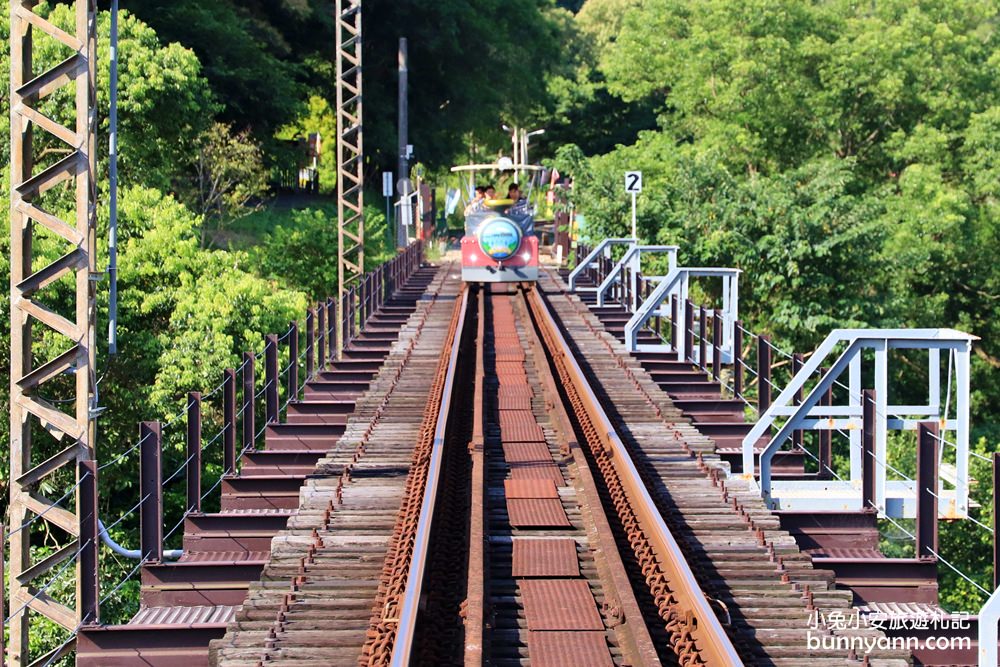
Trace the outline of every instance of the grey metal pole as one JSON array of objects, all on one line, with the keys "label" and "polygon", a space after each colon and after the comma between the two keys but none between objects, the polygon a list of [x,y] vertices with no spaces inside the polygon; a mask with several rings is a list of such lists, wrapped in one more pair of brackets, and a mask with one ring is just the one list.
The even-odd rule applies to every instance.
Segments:
[{"label": "grey metal pole", "polygon": [[110,284],[109,291],[109,323],[108,338],[110,355],[117,355],[117,236],[118,206],[118,51],[118,14],[119,0],[112,0],[111,8],[110,51],[110,110],[109,121],[110,125],[109,150],[109,257],[108,272]]},{"label": "grey metal pole", "polygon": [[[398,182],[408,178],[409,173],[407,147],[409,143],[408,134],[408,47],[406,38],[402,36],[399,40],[398,63],[398,138],[399,145]],[[404,248],[407,244],[407,234],[404,222],[405,216],[398,214],[396,223],[397,229],[397,248]],[[403,202],[409,193],[403,191]]]}]

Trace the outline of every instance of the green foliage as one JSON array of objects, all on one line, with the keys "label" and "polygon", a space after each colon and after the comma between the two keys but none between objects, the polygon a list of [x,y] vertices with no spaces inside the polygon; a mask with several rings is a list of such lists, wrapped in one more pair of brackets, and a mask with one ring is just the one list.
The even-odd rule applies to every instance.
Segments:
[{"label": "green foliage", "polygon": [[[334,204],[284,212],[270,212],[269,216],[273,223],[269,231],[263,234],[260,244],[250,250],[251,262],[260,274],[279,283],[304,290],[314,302],[335,294],[337,286],[337,213]],[[366,207],[365,214],[366,245],[365,252],[365,265],[369,270],[389,258],[386,248],[385,214],[374,207]]]},{"label": "green foliage", "polygon": [[189,0],[176,0],[167,4],[156,0],[130,0],[125,6],[152,26],[164,41],[177,42],[194,51],[215,96],[222,105],[220,120],[235,125],[238,129],[253,128],[255,136],[268,139],[277,128],[292,120],[306,97],[305,84],[309,75],[300,64],[305,56],[322,48],[328,51],[332,48],[332,31],[327,31],[332,23],[328,5],[312,0],[301,2],[239,2],[228,0],[206,3]]},{"label": "green foliage", "polygon": [[199,212],[203,219],[202,246],[206,244],[209,229],[219,231],[234,220],[247,214],[252,209],[247,205],[263,196],[267,188],[266,173],[261,149],[247,131],[234,132],[233,128],[221,123],[215,123],[199,139],[193,172],[189,181],[180,191],[191,208]]},{"label": "green foliage", "polygon": [[560,60],[561,40],[558,22],[548,13],[549,3],[544,0],[488,0],[472,3],[459,0],[443,0],[431,3],[408,0],[368,0],[365,5],[365,106],[371,116],[366,117],[365,144],[369,156],[381,166],[395,166],[398,154],[395,115],[397,95],[397,45],[399,37],[408,37],[410,134],[419,160],[435,165],[449,162],[457,155],[466,151],[470,139],[493,150],[509,145],[499,127],[501,121],[522,123],[547,99],[543,75]]},{"label": "green foliage", "polygon": [[309,97],[307,109],[304,114],[278,132],[277,138],[284,141],[297,140],[307,140],[310,134],[316,133],[320,135],[322,148],[318,167],[320,192],[324,194],[335,194],[337,177],[336,144],[337,137],[336,116],[334,110],[325,98],[315,95]]},{"label": "green foliage", "polygon": [[[755,330],[772,334],[782,348],[809,351],[834,327],[861,326],[954,327],[983,337],[974,347],[972,417],[980,453],[994,452],[1000,427],[1000,272],[995,255],[1000,243],[1000,100],[996,84],[1000,59],[997,4],[978,0],[952,2],[802,3],[791,0],[588,0],[575,21],[601,48],[589,81],[604,80],[608,93],[637,104],[654,103],[660,115],[658,132],[642,132],[635,141],[589,159],[573,146],[557,152],[558,167],[574,176],[573,202],[587,221],[586,233],[594,239],[627,233],[630,203],[620,190],[624,170],[642,169],[646,186],[639,200],[639,235],[646,241],[679,244],[682,264],[741,267],[741,317]],[[951,522],[942,528],[941,549],[946,558],[988,585],[988,536],[970,522]],[[957,608],[976,608],[972,587],[942,565],[942,602]],[[989,470],[976,459],[978,518],[989,517]],[[895,387],[922,380],[920,369],[906,369],[892,380]],[[906,548],[889,540],[886,546],[901,556]],[[592,98],[580,97],[587,109],[599,109]]]},{"label": "green foliage", "polygon": [[286,217],[286,221],[264,236],[262,244],[251,250],[254,263],[265,276],[286,284],[301,285],[314,301],[334,294],[337,282],[337,221],[335,208],[324,209],[309,209],[294,211]]},{"label": "green foliage", "polygon": [[[195,54],[176,43],[163,44],[151,28],[127,12],[122,12],[119,22],[119,170],[122,184],[145,184],[151,187],[166,188],[188,167],[196,138],[208,127],[217,108]],[[72,128],[73,86],[65,86],[51,95],[41,106],[44,114]],[[65,48],[48,38],[34,40],[33,57],[36,72],[55,65],[67,56]],[[56,25],[73,32],[75,19],[72,6],[56,4],[50,9],[43,2],[37,10]],[[110,15],[100,11],[98,19],[98,57],[103,64],[109,61]],[[0,152],[0,165],[9,164],[9,99],[3,95],[0,129],[4,138]],[[48,150],[55,157],[65,154],[67,147],[47,140],[42,133],[35,133],[39,152]],[[108,77],[102,74],[98,79],[98,104],[100,109],[108,109],[110,92]],[[106,173],[107,141],[99,141],[98,146],[101,172]],[[9,31],[9,13],[1,12],[0,30],[5,42]],[[5,48],[0,55],[0,70],[9,72],[9,51]],[[101,113],[99,133],[106,138],[108,130],[107,113]]]},{"label": "green foliage", "polygon": [[[177,43],[163,44],[151,28],[126,11],[119,17],[119,172],[122,183],[167,189],[190,164],[197,138],[210,127],[212,117],[218,108],[195,54]],[[98,24],[98,56],[101,63],[109,61],[110,18],[108,12],[101,12]],[[99,108],[108,108],[110,89],[105,76],[99,76]],[[108,136],[108,119],[101,113],[101,136]],[[99,142],[102,160],[106,155],[106,142]],[[69,7],[59,7],[56,11],[70,11]]]}]

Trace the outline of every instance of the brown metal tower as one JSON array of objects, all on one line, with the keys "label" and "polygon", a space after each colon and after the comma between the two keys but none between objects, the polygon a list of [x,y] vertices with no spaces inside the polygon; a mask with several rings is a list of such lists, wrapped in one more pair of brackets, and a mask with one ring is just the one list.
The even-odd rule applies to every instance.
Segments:
[{"label": "brown metal tower", "polygon": [[[38,0],[10,0],[11,94],[11,308],[10,608],[13,612],[10,627],[9,665],[26,665],[38,656],[28,656],[28,638],[35,619],[45,618],[68,630],[71,639],[55,651],[61,654],[73,650],[73,637],[82,621],[97,621],[98,598],[96,558],[98,547],[93,415],[95,348],[95,189],[94,185],[96,114],[95,108],[96,8],[93,0],[76,0],[74,31],[66,32],[34,12]],[[48,71],[35,73],[32,61],[32,40],[36,37],[53,40],[68,48],[71,55]],[[75,127],[67,127],[42,113],[42,101],[65,87],[74,91]],[[69,180],[75,200],[75,219],[64,220],[41,205],[42,194]],[[72,563],[76,561],[77,582],[75,608],[62,604],[47,592],[48,583]],[[60,258],[43,266],[36,266],[35,242],[41,227],[63,247]],[[75,310],[59,314],[52,305],[57,282],[72,275],[75,286]],[[45,533],[62,543],[54,553],[35,562],[31,552],[31,537]],[[76,474],[62,504],[42,496],[41,483],[47,480],[60,489]],[[66,402],[49,401],[61,376],[74,375],[73,388]],[[45,147],[64,150],[64,157],[35,170]],[[62,351],[49,359],[41,359],[38,343],[43,335]],[[76,470],[67,476],[67,466]]]},{"label": "brown metal tower", "polygon": [[361,0],[337,0],[336,35],[337,63],[337,110],[338,272],[338,284],[336,337],[337,359],[341,358],[345,343],[344,316],[345,295],[351,284],[364,274],[363,163],[362,102],[362,41]]}]

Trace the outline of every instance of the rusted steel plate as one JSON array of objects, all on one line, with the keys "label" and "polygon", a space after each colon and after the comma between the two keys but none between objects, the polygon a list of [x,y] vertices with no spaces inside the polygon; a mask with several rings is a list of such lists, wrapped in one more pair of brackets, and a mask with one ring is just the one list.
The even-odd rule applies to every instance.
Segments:
[{"label": "rusted steel plate", "polygon": [[497,361],[495,371],[497,376],[501,376],[509,375],[522,377],[526,383],[526,375],[523,363],[522,361]]},{"label": "rusted steel plate", "polygon": [[499,421],[501,432],[501,438],[503,442],[545,442],[544,433],[530,410],[499,410]]},{"label": "rusted steel plate", "polygon": [[530,461],[532,462],[514,462],[509,464],[511,472],[511,477],[516,480],[523,479],[548,479],[553,481],[558,486],[562,486],[566,484],[562,474],[557,465],[552,462]]},{"label": "rusted steel plate", "polygon": [[605,633],[596,631],[539,631],[530,633],[527,640],[532,667],[564,667],[569,664],[575,667],[609,667],[613,665]]},{"label": "rusted steel plate", "polygon": [[218,605],[216,606],[179,606],[157,607],[144,607],[127,623],[131,625],[179,625],[184,626],[202,624],[226,624],[234,619],[238,607],[230,605]]},{"label": "rusted steel plate", "polygon": [[508,386],[527,386],[526,381],[526,376],[522,375],[517,375],[508,374],[504,375],[498,375],[498,380],[501,387]]},{"label": "rusted steel plate", "polygon": [[501,438],[503,442],[545,442],[544,434],[531,410],[500,410],[499,415],[499,421],[501,432]]},{"label": "rusted steel plate", "polygon": [[246,561],[267,561],[270,551],[185,551],[181,558],[176,562],[181,563],[238,563]]},{"label": "rusted steel plate", "polygon": [[810,549],[804,550],[808,553],[815,559],[831,558],[836,559],[856,559],[873,560],[886,559],[885,555],[876,549],[850,548],[827,547],[818,549]]},{"label": "rusted steel plate", "polygon": [[505,442],[502,444],[504,455],[504,459],[509,463],[539,463],[546,462],[552,464],[552,456],[547,446],[543,440],[539,442]]},{"label": "rusted steel plate", "polygon": [[531,409],[531,397],[527,395],[499,397],[497,408],[502,411],[516,410],[527,411]]},{"label": "rusted steel plate", "polygon": [[515,425],[501,426],[501,439],[505,442],[515,442],[528,443],[533,442],[544,443],[544,434],[541,428],[535,423],[530,425]]},{"label": "rusted steel plate", "polygon": [[584,630],[604,631],[604,625],[587,581],[582,579],[525,579],[518,582],[528,629],[532,631],[557,630]]},{"label": "rusted steel plate", "polygon": [[499,400],[503,400],[510,397],[518,397],[525,396],[530,398],[534,396],[534,391],[529,384],[509,384],[499,386],[497,390],[497,395]]},{"label": "rusted steel plate", "polygon": [[533,413],[529,410],[505,410],[499,413],[499,421],[501,428],[519,426],[537,426],[537,421]]},{"label": "rusted steel plate", "polygon": [[531,498],[546,499],[558,499],[559,495],[554,483],[550,480],[546,479],[522,479],[518,480],[508,479],[503,481],[506,499],[527,499]]},{"label": "rusted steel plate", "polygon": [[560,500],[556,499],[507,499],[506,503],[510,525],[514,527],[571,527],[570,522]]},{"label": "rusted steel plate", "polygon": [[513,543],[512,577],[577,577],[580,573],[576,544],[575,540],[567,538],[535,539],[514,538]]}]

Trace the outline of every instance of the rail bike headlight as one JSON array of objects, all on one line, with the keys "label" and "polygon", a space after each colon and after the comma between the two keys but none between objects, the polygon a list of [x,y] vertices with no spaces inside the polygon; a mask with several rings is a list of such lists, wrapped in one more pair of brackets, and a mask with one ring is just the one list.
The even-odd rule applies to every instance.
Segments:
[{"label": "rail bike headlight", "polygon": [[500,261],[507,260],[515,254],[520,245],[522,238],[521,229],[509,219],[498,216],[485,221],[479,228],[477,235],[480,247],[485,254],[493,260]]}]

